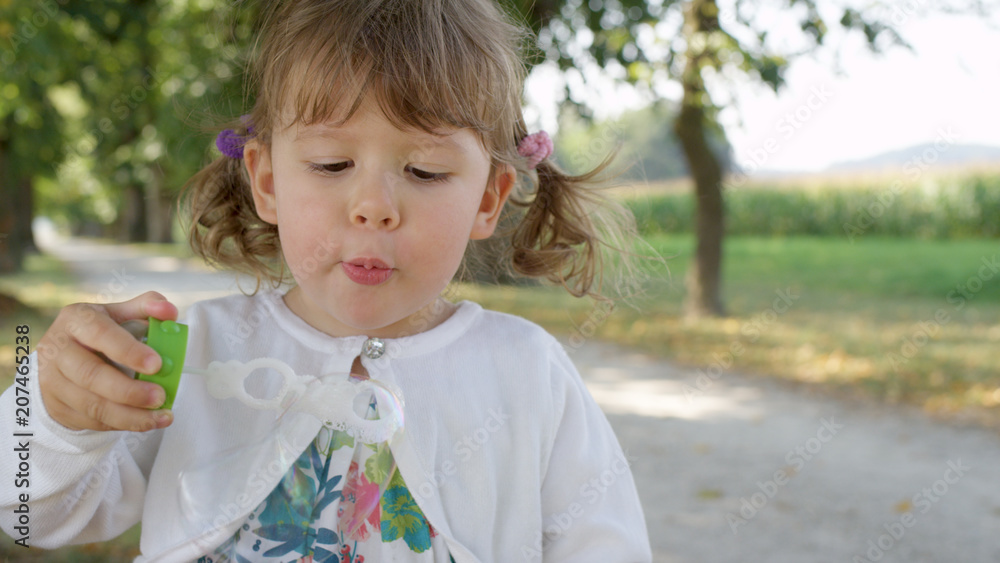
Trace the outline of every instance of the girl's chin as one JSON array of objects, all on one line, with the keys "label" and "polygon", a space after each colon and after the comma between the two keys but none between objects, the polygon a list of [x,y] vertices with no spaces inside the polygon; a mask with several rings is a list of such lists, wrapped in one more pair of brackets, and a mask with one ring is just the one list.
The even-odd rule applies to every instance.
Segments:
[{"label": "girl's chin", "polygon": [[402,310],[395,310],[384,300],[369,301],[364,299],[352,299],[347,302],[334,302],[332,310],[320,305],[321,301],[308,295],[307,291],[297,286],[287,293],[285,299],[288,306],[293,312],[315,328],[331,336],[338,337],[363,335],[371,337],[396,338],[410,335],[429,329],[438,324],[453,311],[444,305],[435,306],[436,300],[416,311]]}]

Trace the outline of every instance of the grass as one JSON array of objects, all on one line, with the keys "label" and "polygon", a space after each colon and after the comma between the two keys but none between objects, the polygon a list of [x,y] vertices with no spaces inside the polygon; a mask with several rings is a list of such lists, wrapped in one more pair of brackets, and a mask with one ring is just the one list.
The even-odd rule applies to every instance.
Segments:
[{"label": "grass", "polygon": [[[10,541],[0,541],[0,563],[124,563],[133,561],[140,553],[139,547],[140,526],[136,525],[113,541],[72,546],[51,550],[45,550],[34,547],[25,548],[15,545]],[[29,547],[31,543],[30,537],[28,541]]]},{"label": "grass", "polygon": [[[726,242],[723,287],[729,317],[689,322],[681,317],[684,278],[693,245],[691,237],[660,235],[649,241],[668,261],[671,276],[652,283],[647,296],[637,307],[619,306],[608,317],[593,302],[573,299],[552,288],[513,289],[464,286],[458,294],[532,319],[555,332],[583,337],[589,320],[598,326],[595,337],[627,344],[699,369],[715,368],[770,375],[837,394],[915,405],[944,418],[1000,427],[1000,369],[994,359],[1000,339],[1000,273],[990,280],[988,268],[980,279],[983,258],[1000,257],[1000,248],[994,240],[932,241],[872,238],[852,244],[842,238],[731,238]],[[779,299],[781,290],[792,296],[790,307]],[[693,375],[688,384],[697,389],[697,380]]]},{"label": "grass", "polygon": [[0,276],[0,292],[16,296],[24,303],[37,307],[44,307],[58,309],[64,304],[66,299],[70,299],[76,295],[74,289],[75,279],[62,262],[51,256],[44,254],[30,254],[25,260],[24,271],[14,275]]},{"label": "grass", "polygon": [[15,328],[20,325],[30,326],[29,338],[32,349],[56,315],[59,308],[75,300],[76,293],[73,289],[74,279],[60,261],[45,255],[32,255],[27,257],[24,272],[11,276],[0,276],[0,295],[14,296],[14,300],[3,300],[0,304],[0,334],[5,335],[0,340],[0,385],[4,389],[12,383],[15,363],[15,349],[14,342]]}]

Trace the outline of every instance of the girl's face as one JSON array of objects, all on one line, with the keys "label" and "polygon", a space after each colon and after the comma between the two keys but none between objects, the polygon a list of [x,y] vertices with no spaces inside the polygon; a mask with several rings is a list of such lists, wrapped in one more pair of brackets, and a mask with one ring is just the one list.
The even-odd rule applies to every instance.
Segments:
[{"label": "girl's face", "polygon": [[490,158],[471,129],[447,130],[445,137],[397,129],[369,99],[344,125],[294,125],[273,133],[270,147],[253,141],[246,145],[245,158],[258,214],[263,220],[277,225],[284,257],[298,285],[285,297],[289,307],[309,324],[333,336],[358,335],[396,337],[426,330],[441,322],[446,315],[432,304],[456,273],[469,240],[490,237],[516,178],[512,167],[503,166],[490,178]]}]

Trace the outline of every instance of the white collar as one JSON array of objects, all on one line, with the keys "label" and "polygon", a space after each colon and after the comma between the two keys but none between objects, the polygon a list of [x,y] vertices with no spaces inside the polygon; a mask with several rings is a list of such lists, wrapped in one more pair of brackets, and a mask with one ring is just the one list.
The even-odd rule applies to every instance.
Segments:
[{"label": "white collar", "polygon": [[[310,325],[288,308],[283,298],[284,294],[278,289],[257,294],[264,308],[268,310],[274,323],[283,331],[305,346],[321,352],[357,356],[368,337],[363,335],[343,337],[334,337],[324,333]],[[443,322],[428,330],[404,337],[380,339],[385,343],[384,359],[392,359],[422,355],[433,352],[453,342],[465,333],[477,320],[484,310],[479,304],[469,301],[460,301],[454,313]]]}]

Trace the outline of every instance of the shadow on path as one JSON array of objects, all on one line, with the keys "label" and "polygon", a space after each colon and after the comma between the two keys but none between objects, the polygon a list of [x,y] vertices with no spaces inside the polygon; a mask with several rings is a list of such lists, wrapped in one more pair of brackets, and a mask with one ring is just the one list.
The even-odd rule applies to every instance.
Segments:
[{"label": "shadow on path", "polygon": [[629,456],[643,502],[657,562],[928,562],[1000,562],[1000,437],[991,431],[943,425],[909,409],[850,404],[786,387],[778,382],[727,374],[702,391],[695,386],[695,374],[637,352],[601,342],[589,342],[571,353],[597,402],[603,407]]}]

